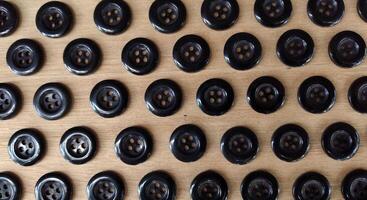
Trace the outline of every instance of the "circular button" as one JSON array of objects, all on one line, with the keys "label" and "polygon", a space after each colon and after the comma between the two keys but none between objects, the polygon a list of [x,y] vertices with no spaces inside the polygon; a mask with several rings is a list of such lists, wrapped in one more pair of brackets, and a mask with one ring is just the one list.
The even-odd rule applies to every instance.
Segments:
[{"label": "circular button", "polygon": [[256,111],[260,113],[267,114],[272,113],[276,111],[284,104],[285,98],[285,91],[284,87],[280,81],[273,77],[267,76],[262,77],[258,78],[251,83],[248,89],[247,94],[247,100],[251,107]]},{"label": "circular button", "polygon": [[64,116],[69,110],[71,106],[71,95],[68,90],[63,84],[59,83],[46,83],[39,88],[36,92],[33,99],[33,104],[35,108],[38,115],[43,118],[49,120],[55,120],[60,118]]},{"label": "circular button", "polygon": [[245,127],[235,127],[228,130],[223,136],[220,143],[221,150],[226,159],[232,163],[236,164],[240,164],[242,165],[247,163],[254,159],[259,149],[259,145],[257,137],[254,132],[249,129]]},{"label": "circular button", "polygon": [[281,26],[287,23],[292,12],[292,4],[290,0],[257,0],[255,1],[254,10],[255,16],[258,21],[264,26],[273,28]]},{"label": "circular button", "polygon": [[323,176],[323,175],[316,172],[307,172],[298,177],[293,186],[293,196],[295,200],[329,200],[331,195],[331,187],[329,182],[326,177]]},{"label": "circular button", "polygon": [[358,151],[360,139],[359,135],[356,129],[350,125],[346,123],[342,122],[337,122],[327,127],[324,132],[322,138],[322,146],[327,155],[336,160],[346,160],[352,158],[356,153]]},{"label": "circular button", "polygon": [[145,102],[148,109],[150,111],[157,116],[164,117],[172,115],[178,111],[181,106],[182,98],[182,92],[180,87],[173,81],[166,79],[157,80],[150,84],[145,93]]},{"label": "circular button", "polygon": [[363,169],[357,169],[348,173],[343,180],[341,188],[343,196],[345,200],[362,200],[367,199],[367,171]]},{"label": "circular button", "polygon": [[150,157],[153,148],[153,144],[151,136],[149,132],[145,129],[141,127],[134,127],[130,127],[122,130],[116,138],[115,143],[115,151],[117,156],[125,163],[131,165],[136,165],[144,162]]},{"label": "circular button", "polygon": [[8,145],[8,152],[10,157],[14,162],[23,166],[30,166],[34,164],[40,160],[44,154],[45,150],[45,144],[43,136],[37,130],[33,129],[21,129],[13,134],[10,139]]},{"label": "circular button", "polygon": [[208,64],[210,56],[210,49],[208,44],[202,37],[195,35],[187,35],[180,38],[175,44],[173,50],[173,55],[174,61],[177,67],[186,72],[196,72],[201,70]]},{"label": "circular button", "polygon": [[153,171],[144,176],[140,182],[138,188],[138,193],[141,200],[174,200],[176,197],[176,185],[174,181],[170,175],[163,171]]},{"label": "circular button", "polygon": [[213,171],[209,170],[201,173],[195,177],[191,184],[190,191],[192,200],[225,200],[227,199],[228,191],[228,187],[226,182],[224,178],[219,174]]},{"label": "circular button", "polygon": [[98,45],[93,41],[89,39],[84,38],[80,38],[72,41],[67,45],[64,51],[63,56],[64,64],[68,71],[77,75],[85,75],[89,74],[93,72],[100,66],[102,54],[100,49]]},{"label": "circular button", "polygon": [[367,22],[367,1],[363,0],[358,0],[357,7],[358,12],[361,18],[366,22]]},{"label": "circular button", "polygon": [[276,156],[282,160],[289,162],[296,161],[303,158],[306,154],[309,148],[309,137],[306,131],[301,127],[297,125],[293,124],[287,124],[278,128],[274,133],[272,137],[272,148]]},{"label": "circular button", "polygon": [[122,181],[119,175],[116,173],[112,171],[103,171],[93,176],[89,181],[87,185],[87,195],[89,200],[120,200],[124,199],[125,189]]},{"label": "circular button", "polygon": [[224,56],[226,61],[229,65],[235,69],[240,70],[247,70],[253,67],[259,63],[262,55],[262,47],[259,41],[256,37],[251,34],[242,32],[243,33],[238,33],[231,36],[227,41],[224,48]]},{"label": "circular button", "polygon": [[44,175],[37,181],[35,188],[35,196],[36,200],[70,200],[72,195],[72,188],[71,183],[68,177],[65,175],[61,173],[57,172],[52,172]]},{"label": "circular button", "polygon": [[345,8],[343,0],[309,0],[308,3],[307,8],[307,12],[310,19],[316,24],[323,27],[337,25],[335,24],[339,23],[343,16]]},{"label": "circular button", "polygon": [[364,39],[358,34],[354,32],[350,31],[344,31],[335,35],[331,40],[328,48],[329,52],[329,56],[334,63],[338,66],[348,68],[356,66],[360,64],[364,60],[366,52],[366,45]]},{"label": "circular button", "polygon": [[277,43],[277,54],[280,60],[285,64],[289,66],[294,67],[301,66],[307,64],[311,59],[313,55],[314,49],[314,44],[313,40],[310,35],[306,32],[302,30],[298,29],[292,29],[282,34]]},{"label": "circular button", "polygon": [[180,126],[174,130],[170,138],[170,148],[175,157],[179,160],[185,162],[192,162],[200,159],[203,155],[206,149],[206,138],[203,131],[197,126],[192,124],[187,124]]},{"label": "circular button", "polygon": [[105,80],[96,84],[92,90],[90,96],[90,103],[94,111],[101,116],[107,118],[111,118],[119,115],[126,109],[128,101],[128,93],[124,85],[118,81],[114,80]]},{"label": "circular button", "polygon": [[332,108],[335,103],[336,97],[336,92],[335,88],[332,83],[327,79],[323,77],[319,76],[312,76],[314,77],[307,78],[300,86],[298,90],[298,100],[301,106],[307,111],[313,113],[323,113],[328,111]]},{"label": "circular button", "polygon": [[204,0],[201,7],[201,16],[203,21],[206,25],[212,29],[217,30],[222,30],[227,29],[234,25],[237,20],[239,16],[239,6],[237,2],[237,0]]},{"label": "circular button", "polygon": [[155,0],[150,7],[149,12],[149,19],[154,28],[159,31],[163,33],[172,33],[176,32],[184,26],[186,19],[186,10],[185,6],[182,2],[181,0]]},{"label": "circular button", "polygon": [[62,36],[66,34],[70,30],[73,23],[73,14],[69,6],[62,2],[58,1],[50,1],[43,5],[38,11],[36,17],[36,25],[38,30],[45,36],[53,38],[57,38]]},{"label": "circular button", "polygon": [[122,51],[121,58],[123,64],[126,69],[130,72],[137,75],[144,75],[149,73],[155,69],[158,64],[159,56],[158,47],[154,43],[154,42],[148,39],[144,38],[135,38],[127,43],[124,47]]},{"label": "circular button", "polygon": [[119,34],[125,31],[128,27],[130,25],[132,16],[130,8],[127,3],[123,0],[103,0],[97,5],[94,11],[94,21],[98,29],[103,32],[107,34],[114,35]]},{"label": "circular button", "polygon": [[348,99],[351,106],[357,111],[361,113],[367,113],[367,77],[365,76],[363,76],[354,81],[351,85],[348,92]]},{"label": "circular button", "polygon": [[21,185],[18,177],[12,173],[8,172],[3,172],[1,173],[0,174],[0,186],[1,184],[0,191],[0,199],[5,200],[20,200],[22,195],[21,196],[22,190]]},{"label": "circular button", "polygon": [[13,43],[8,49],[6,57],[7,63],[12,72],[18,75],[28,75],[32,74],[36,72],[40,69],[43,64],[44,60],[44,55],[42,47],[35,41],[30,39],[20,39]]},{"label": "circular button", "polygon": [[7,1],[1,1],[0,4],[0,37],[8,36],[9,35],[15,31],[18,25],[19,17],[17,10],[14,5]]},{"label": "circular button", "polygon": [[201,84],[197,92],[196,97],[196,101],[200,109],[205,113],[209,115],[216,116],[225,114],[231,107],[233,103],[234,99],[234,91],[229,83],[222,79],[214,78],[215,79],[210,79]]},{"label": "circular button", "polygon": [[278,182],[274,176],[268,172],[263,170],[260,170],[252,172],[245,177],[241,185],[241,194],[243,199],[252,200],[258,200],[262,199],[271,200],[276,200],[278,195],[279,189]]},{"label": "circular button", "polygon": [[60,143],[60,150],[63,157],[70,162],[74,164],[83,164],[87,162],[92,159],[95,154],[96,150],[96,139],[93,132],[89,128],[83,127],[73,127],[65,132],[62,137]]},{"label": "circular button", "polygon": [[0,120],[5,120],[13,117],[17,114],[20,109],[21,105],[21,101],[22,101],[20,92],[16,86],[8,83],[0,83]]}]

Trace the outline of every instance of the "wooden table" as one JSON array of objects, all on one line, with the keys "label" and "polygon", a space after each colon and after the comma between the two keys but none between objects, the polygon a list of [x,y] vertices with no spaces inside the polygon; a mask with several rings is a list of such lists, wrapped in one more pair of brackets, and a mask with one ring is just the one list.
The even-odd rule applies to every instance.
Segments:
[{"label": "wooden table", "polygon": [[[46,38],[39,33],[35,25],[35,16],[37,11],[47,0],[26,1],[22,0],[11,0],[18,7],[21,14],[21,22],[16,32],[8,37],[0,38],[0,82],[11,82],[18,86],[22,92],[24,100],[23,107],[17,116],[9,120],[0,122],[0,171],[13,171],[21,178],[24,190],[23,199],[34,199],[34,185],[40,176],[51,171],[60,171],[65,173],[72,179],[74,192],[73,199],[86,199],[86,184],[93,175],[103,170],[114,170],[123,177],[127,190],[126,199],[133,200],[138,199],[137,186],[141,178],[148,172],[159,169],[168,171],[174,178],[178,186],[177,199],[190,199],[189,191],[190,183],[197,174],[205,170],[212,169],[217,171],[225,177],[229,186],[229,199],[240,200],[240,183],[249,172],[258,169],[268,170],[276,176],[280,184],[280,199],[291,199],[291,191],[294,180],[301,174],[308,171],[317,171],[325,175],[332,184],[332,199],[341,199],[340,183],[345,175],[353,169],[366,167],[367,141],[365,116],[354,111],[349,104],[347,98],[347,91],[352,81],[363,75],[367,75],[367,67],[365,63],[353,69],[345,69],[335,66],[328,57],[327,47],[331,37],[340,31],[350,29],[367,38],[367,24],[359,18],[356,8],[356,0],[347,0],[345,16],[339,24],[331,28],[321,28],[312,23],[306,15],[306,0],[293,0],[293,13],[288,24],[280,28],[272,29],[266,28],[255,20],[252,0],[239,0],[241,12],[238,22],[231,28],[225,31],[214,31],[204,25],[200,16],[201,1],[193,0],[184,0],[188,13],[187,23],[182,30],[174,34],[163,34],[154,30],[148,19],[148,9],[153,0],[127,0],[132,9],[133,19],[131,26],[125,33],[115,36],[108,36],[97,30],[93,20],[93,12],[98,0],[62,0],[73,9],[75,16],[75,25],[67,36],[57,39]],[[150,160],[138,166],[130,166],[123,163],[116,157],[113,147],[115,138],[122,129],[137,124],[148,129],[154,137],[154,150]],[[93,112],[89,104],[89,95],[92,88],[96,83],[105,79],[118,79],[127,86],[130,94],[130,102],[126,111],[120,116],[110,119],[102,118]],[[39,86],[47,82],[63,82],[71,89],[73,96],[73,105],[70,113],[60,120],[48,121],[37,116],[32,104],[33,95]],[[305,128],[310,136],[311,147],[307,156],[298,162],[290,163],[279,160],[273,153],[269,142],[274,130],[285,123],[296,123]],[[94,40],[100,45],[103,52],[103,60],[101,68],[92,75],[82,77],[71,74],[64,68],[62,56],[65,47],[72,39],[84,37]],[[260,144],[260,150],[255,160],[243,166],[230,164],[221,154],[219,144],[221,137],[226,130],[237,125],[247,126],[257,134]],[[243,31],[249,32],[258,37],[263,47],[263,58],[259,65],[248,71],[236,71],[224,62],[223,51],[224,43],[232,34]],[[311,75],[322,75],[331,80],[337,89],[337,100],[335,106],[326,114],[312,114],[303,110],[297,101],[297,89],[302,81]],[[345,121],[352,125],[359,131],[361,138],[360,149],[354,157],[347,161],[334,161],[323,152],[321,145],[321,134],[328,125],[338,121]],[[315,55],[311,62],[304,67],[290,68],[281,63],[274,52],[277,40],[282,33],[292,28],[299,28],[306,31],[313,37],[315,44]],[[265,75],[271,75],[279,79],[286,86],[286,104],[275,113],[267,115],[256,113],[245,100],[245,94],[250,83],[256,78]],[[98,135],[98,148],[96,157],[86,164],[79,166],[70,164],[62,158],[58,147],[61,136],[68,128],[84,125],[93,129]],[[169,78],[175,80],[182,87],[184,95],[182,108],[173,116],[162,118],[151,114],[146,108],[143,96],[146,88],[151,82],[161,78]],[[172,49],[176,40],[185,34],[197,34],[203,36],[209,43],[212,53],[210,62],[205,70],[192,74],[181,71],[173,64]],[[151,74],[144,76],[132,75],[122,67],[120,56],[122,48],[127,42],[136,37],[146,37],[152,40],[160,47],[161,59],[158,68]],[[7,151],[7,144],[10,137],[14,132],[23,128],[37,128],[46,136],[47,150],[45,157],[36,165],[29,167],[22,167],[10,160]],[[205,131],[208,142],[206,153],[199,161],[188,164],[176,160],[169,150],[169,138],[174,128],[186,123],[195,123]],[[46,54],[45,66],[37,73],[26,77],[14,75],[7,66],[5,58],[8,47],[16,40],[22,38],[29,38],[37,40],[44,46]],[[200,84],[206,80],[215,77],[222,78],[230,82],[235,92],[235,101],[231,110],[223,116],[215,117],[208,116],[199,109],[195,102],[196,91]]]}]

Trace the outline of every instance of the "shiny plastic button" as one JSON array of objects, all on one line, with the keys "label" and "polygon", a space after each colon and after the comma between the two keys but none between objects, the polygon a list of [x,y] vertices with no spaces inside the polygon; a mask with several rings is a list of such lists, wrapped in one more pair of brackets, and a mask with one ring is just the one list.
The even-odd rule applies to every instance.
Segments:
[{"label": "shiny plastic button", "polygon": [[21,184],[18,177],[12,173],[10,172],[1,172],[0,175],[0,186],[1,184],[0,191],[0,199],[5,200],[20,200],[22,195],[22,191]]},{"label": "shiny plastic button", "polygon": [[363,76],[354,81],[351,85],[348,92],[348,99],[351,106],[357,111],[361,113],[367,113],[367,77],[365,76]]},{"label": "shiny plastic button", "polygon": [[319,76],[312,76],[314,77],[307,78],[300,86],[298,90],[298,100],[301,106],[307,111],[313,113],[323,113],[328,111],[332,108],[335,103],[336,99],[336,91],[334,85],[327,79],[323,77]]},{"label": "shiny plastic button", "polygon": [[238,33],[231,36],[227,41],[224,48],[224,56],[226,61],[229,65],[235,69],[240,70],[247,70],[253,67],[259,63],[262,55],[262,47],[258,39],[254,35],[247,33],[241,32],[243,33]]},{"label": "shiny plastic button", "polygon": [[303,158],[306,154],[309,148],[309,137],[306,131],[301,127],[297,125],[293,124],[287,124],[278,128],[274,133],[272,137],[272,148],[276,156],[282,160],[289,162],[296,161]]},{"label": "shiny plastic button", "polygon": [[367,22],[367,1],[363,0],[358,0],[357,7],[358,12],[361,18],[366,22]]},{"label": "shiny plastic button", "polygon": [[343,0],[309,0],[308,3],[307,8],[307,12],[310,19],[317,25],[326,27],[327,26],[331,26],[335,25],[340,22],[343,16],[345,8]]},{"label": "shiny plastic button", "polygon": [[153,147],[153,143],[152,138],[150,134],[145,128],[139,127],[133,126],[135,127],[130,127],[125,129],[120,132],[116,138],[115,143],[115,150],[116,154],[120,159],[122,161],[127,164],[132,165],[136,165],[145,162],[150,156],[152,152]]},{"label": "shiny plastic button", "polygon": [[43,175],[37,182],[35,188],[35,199],[38,200],[71,200],[72,194],[72,186],[70,181],[68,177],[65,175],[59,172],[53,172]]},{"label": "shiny plastic button", "polygon": [[94,11],[94,21],[98,29],[103,32],[107,34],[114,35],[119,34],[125,31],[130,26],[132,16],[130,8],[126,2],[122,0],[103,0],[97,5]]},{"label": "shiny plastic button", "polygon": [[34,129],[21,129],[13,134],[10,139],[8,145],[8,152],[10,157],[14,162],[23,166],[29,166],[33,165],[40,160],[43,156],[45,152],[45,142],[43,137],[40,132]]},{"label": "shiny plastic button", "polygon": [[346,160],[351,158],[355,155],[358,150],[360,141],[360,137],[356,129],[350,125],[346,123],[342,122],[337,122],[327,127],[324,132],[322,138],[322,146],[327,155],[332,158],[336,160]]},{"label": "shiny plastic button", "polygon": [[192,200],[225,200],[227,199],[228,191],[228,187],[226,182],[224,178],[219,174],[211,170],[210,170],[203,172],[196,176],[194,180],[192,181],[190,189],[190,192]]},{"label": "shiny plastic button", "polygon": [[66,67],[68,71],[77,75],[86,75],[91,73],[95,71],[100,65],[102,57],[101,51],[98,45],[93,41],[89,39],[84,38],[80,38],[72,41],[67,45],[64,51],[63,56],[63,60]]},{"label": "shiny plastic button", "polygon": [[252,172],[245,177],[241,185],[241,194],[243,199],[250,200],[276,200],[279,192],[279,186],[278,182],[274,176],[268,172],[263,170],[260,170]]},{"label": "shiny plastic button", "polygon": [[0,83],[0,120],[4,120],[9,119],[15,116],[19,111],[21,107],[22,101],[20,92],[16,86],[8,83]]},{"label": "shiny plastic button", "polygon": [[18,25],[19,17],[19,15],[16,8],[13,4],[8,1],[0,1],[0,37],[8,36],[9,35],[15,31]]},{"label": "shiny plastic button", "polygon": [[292,29],[282,34],[277,43],[277,54],[280,60],[285,64],[292,67],[296,67],[304,65],[308,63],[311,59],[313,55],[314,51],[314,44],[313,40],[310,35],[306,32],[302,30],[298,29]]},{"label": "shiny plastic button", "polygon": [[174,130],[170,138],[170,148],[175,157],[179,160],[185,162],[192,162],[200,159],[203,155],[206,149],[206,138],[203,131],[197,126],[192,124],[187,124],[180,126]]},{"label": "shiny plastic button", "polygon": [[341,189],[343,196],[345,200],[363,200],[367,199],[367,171],[363,169],[357,169],[348,173],[344,178],[341,185]]},{"label": "shiny plastic button", "polygon": [[149,19],[154,28],[159,31],[163,33],[172,33],[176,32],[181,29],[184,25],[186,20],[186,10],[185,6],[181,0],[155,0],[150,7],[149,12]]},{"label": "shiny plastic button", "polygon": [[163,171],[153,171],[144,176],[140,182],[138,188],[138,192],[140,199],[141,200],[172,200],[176,199],[176,185],[173,179],[172,179],[170,175]]},{"label": "shiny plastic button", "polygon": [[329,43],[328,52],[329,50],[329,56],[332,61],[338,66],[348,68],[356,66],[362,63],[365,57],[366,51],[366,45],[364,39],[358,34],[354,32],[350,31],[344,31],[340,32],[333,37]]},{"label": "shiny plastic button", "polygon": [[124,199],[125,195],[125,189],[122,181],[118,174],[112,171],[103,171],[93,176],[89,181],[87,185],[87,192],[88,200],[120,200]]},{"label": "shiny plastic button", "polygon": [[201,7],[201,16],[204,23],[209,27],[215,30],[222,30],[227,29],[234,25],[237,20],[239,16],[239,6],[237,2],[237,0],[204,0]]},{"label": "shiny plastic button", "polygon": [[37,28],[43,35],[48,37],[55,38],[61,37],[71,30],[73,22],[73,14],[69,6],[62,2],[58,1],[50,1],[43,5],[38,11],[36,17],[36,24]]},{"label": "shiny plastic button", "polygon": [[331,195],[331,186],[329,182],[325,176],[316,172],[307,172],[298,177],[293,186],[293,196],[295,200],[329,200]]},{"label": "shiny plastic button", "polygon": [[154,42],[146,38],[135,38],[127,43],[122,50],[121,59],[124,67],[130,72],[137,75],[143,75],[147,74],[151,72],[155,69],[158,64],[159,58],[159,54],[158,47],[154,43]]},{"label": "shiny plastic button", "polygon": [[257,0],[255,1],[254,10],[255,16],[257,20],[258,21],[263,25],[267,27],[276,28],[274,27],[279,27],[287,23],[291,15],[292,11],[292,4],[290,0]]}]

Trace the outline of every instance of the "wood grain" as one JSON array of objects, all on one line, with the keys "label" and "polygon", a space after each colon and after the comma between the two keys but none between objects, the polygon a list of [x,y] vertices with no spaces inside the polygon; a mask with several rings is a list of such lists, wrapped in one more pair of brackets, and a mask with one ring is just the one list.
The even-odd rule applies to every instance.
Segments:
[{"label": "wood grain", "polygon": [[[257,169],[268,170],[276,176],[280,184],[280,199],[292,199],[291,190],[294,180],[301,174],[308,171],[317,171],[325,175],[332,184],[332,199],[341,199],[340,183],[346,173],[356,168],[366,167],[367,142],[366,135],[366,116],[353,111],[347,100],[347,90],[354,79],[367,74],[366,63],[352,69],[343,69],[336,66],[330,61],[327,52],[327,45],[332,36],[343,30],[353,30],[367,38],[367,25],[359,17],[356,10],[356,0],[346,0],[346,12],[341,22],[333,28],[321,28],[312,23],[306,15],[306,0],[293,0],[293,13],[288,24],[280,28],[273,29],[265,28],[254,19],[252,0],[239,0],[241,12],[238,22],[230,29],[223,31],[212,31],[203,24],[200,15],[201,0],[183,0],[188,11],[187,25],[176,34],[161,34],[153,29],[148,19],[148,11],[152,0],[127,0],[133,12],[133,20],[131,26],[125,33],[115,36],[109,36],[98,31],[93,21],[93,12],[98,0],[62,0],[73,8],[76,24],[67,36],[57,39],[46,38],[39,33],[35,26],[35,16],[37,11],[47,0],[26,1],[22,0],[12,0],[21,13],[21,22],[16,32],[7,38],[0,38],[0,81],[14,83],[21,89],[24,100],[24,104],[20,112],[15,118],[0,122],[0,171],[11,171],[20,176],[24,187],[23,199],[34,199],[34,185],[40,176],[51,171],[60,171],[65,173],[72,179],[74,191],[73,199],[86,199],[85,186],[92,175],[103,170],[114,170],[123,177],[127,190],[126,199],[131,200],[138,199],[137,184],[146,173],[158,169],[166,170],[173,176],[178,186],[177,199],[190,199],[189,188],[192,179],[203,170],[212,169],[221,173],[230,185],[229,199],[240,199],[240,182],[250,172]],[[130,166],[123,163],[116,157],[113,148],[115,138],[122,129],[135,125],[145,126],[154,136],[154,151],[152,157],[146,162],[137,166]],[[122,115],[111,119],[102,118],[93,112],[89,104],[89,95],[92,88],[96,83],[105,79],[118,79],[129,88],[130,100],[128,108]],[[260,151],[256,159],[248,164],[241,166],[233,165],[226,161],[220,152],[219,141],[224,132],[230,128],[237,125],[247,126],[257,133],[260,144]],[[311,148],[307,156],[299,162],[287,163],[278,159],[273,153],[270,146],[270,139],[274,130],[285,123],[295,123],[304,127],[310,135]],[[329,124],[342,120],[353,125],[360,132],[361,144],[358,153],[349,161],[334,161],[323,152],[320,142],[322,132]],[[47,82],[64,82],[73,93],[73,105],[70,113],[65,117],[56,121],[47,121],[37,115],[32,104],[33,95],[39,86]],[[86,37],[94,40],[100,45],[103,52],[103,60],[101,68],[92,75],[82,77],[71,74],[63,66],[62,54],[65,47],[72,39]],[[313,59],[308,65],[298,68],[287,68],[275,55],[275,45],[280,35],[287,29],[299,28],[308,32],[314,39],[316,51]],[[302,81],[311,75],[322,75],[331,80],[337,89],[337,100],[335,106],[326,114],[310,114],[303,110],[297,102],[297,89]],[[248,71],[236,71],[226,64],[223,57],[224,42],[233,34],[238,32],[250,32],[260,39],[264,50],[261,63],[256,67]],[[197,34],[203,36],[211,46],[212,56],[209,64],[205,70],[192,74],[182,72],[174,64],[172,58],[172,48],[176,40],[185,34]],[[282,81],[286,89],[286,103],[281,109],[273,114],[266,115],[257,113],[249,106],[244,97],[250,83],[256,78],[265,75],[271,75]],[[183,106],[174,116],[163,118],[154,116],[146,109],[143,96],[146,88],[153,81],[161,78],[169,78],[181,85],[184,93]],[[44,134],[47,140],[47,155],[36,165],[29,167],[21,167],[10,160],[7,151],[7,144],[10,137],[14,132],[23,128],[37,128]],[[61,136],[67,129],[81,125],[94,129],[98,136],[98,149],[96,157],[86,164],[79,166],[70,164],[61,157],[58,146]],[[144,76],[135,76],[123,69],[120,59],[121,50],[126,43],[136,37],[146,37],[154,41],[159,46],[161,58],[158,68],[151,74]],[[8,47],[16,40],[21,38],[29,38],[37,40],[44,46],[46,53],[45,65],[39,72],[31,76],[23,77],[14,75],[7,66],[5,58]],[[169,150],[168,141],[173,130],[184,123],[195,123],[205,131],[208,141],[207,151],[199,161],[188,164],[176,160]],[[208,117],[195,104],[196,91],[200,84],[206,80],[215,77],[222,78],[230,82],[235,92],[235,102],[232,108],[227,114],[217,117]]]}]

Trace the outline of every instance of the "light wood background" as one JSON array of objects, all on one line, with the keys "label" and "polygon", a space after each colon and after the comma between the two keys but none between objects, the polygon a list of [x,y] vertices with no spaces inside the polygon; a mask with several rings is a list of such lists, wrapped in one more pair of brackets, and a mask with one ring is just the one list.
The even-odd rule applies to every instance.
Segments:
[{"label": "light wood background", "polygon": [[[131,200],[138,199],[137,186],[141,178],[148,172],[159,169],[168,171],[174,178],[178,186],[177,199],[190,199],[189,191],[190,183],[197,174],[205,170],[212,169],[217,171],[225,177],[229,186],[229,199],[234,200],[240,199],[240,184],[245,176],[253,170],[262,169],[268,170],[276,176],[280,184],[280,192],[279,199],[292,199],[291,190],[294,180],[303,173],[309,171],[317,171],[325,175],[332,184],[332,199],[341,199],[340,182],[347,173],[356,168],[367,168],[366,160],[367,156],[366,116],[355,112],[348,103],[347,90],[354,79],[367,74],[366,62],[354,69],[342,69],[333,64],[327,55],[327,45],[332,36],[341,31],[349,29],[357,32],[367,39],[367,24],[359,18],[356,8],[357,0],[346,0],[346,10],[342,21],[333,28],[321,28],[312,23],[306,15],[306,0],[293,0],[293,12],[288,24],[280,28],[272,29],[266,28],[256,21],[253,12],[254,0],[239,0],[240,8],[240,16],[237,23],[230,29],[218,32],[210,29],[203,24],[200,15],[201,0],[183,0],[188,12],[187,23],[183,29],[173,35],[162,34],[153,29],[148,18],[148,9],[153,0],[127,0],[133,13],[133,20],[131,26],[125,33],[115,36],[108,36],[97,30],[93,20],[93,11],[99,0],[62,0],[74,10],[75,24],[69,34],[59,39],[46,38],[39,33],[35,25],[35,16],[37,11],[47,0],[12,0],[21,13],[19,28],[10,37],[0,38],[0,82],[12,82],[22,90],[24,102],[20,113],[12,119],[0,122],[0,171],[12,171],[21,178],[24,190],[23,199],[34,199],[34,186],[39,177],[50,171],[60,171],[67,174],[72,180],[74,192],[73,199],[86,199],[86,184],[93,175],[103,170],[114,170],[124,178],[126,190],[126,199]],[[129,90],[130,100],[127,110],[120,116],[110,119],[102,118],[93,112],[89,104],[89,94],[95,83],[105,79],[117,79],[124,83]],[[113,148],[115,138],[122,129],[136,125],[145,127],[152,133],[154,140],[154,150],[150,159],[141,165],[131,166],[122,163],[115,155]],[[62,119],[55,121],[47,121],[37,115],[32,104],[33,95],[39,86],[50,81],[62,82],[71,89],[73,96],[73,105],[70,113]],[[62,54],[65,47],[72,39],[83,37],[95,40],[101,47],[104,56],[101,68],[92,75],[82,77],[71,74],[63,66]],[[274,130],[285,123],[296,123],[305,128],[310,136],[311,147],[307,156],[299,162],[289,163],[279,160],[273,153],[270,146],[270,139]],[[222,156],[219,146],[220,139],[224,132],[230,128],[237,125],[247,126],[257,134],[260,144],[260,150],[256,159],[246,165],[239,166],[231,164]],[[334,161],[323,152],[320,142],[323,130],[329,125],[338,121],[345,121],[354,126],[360,133],[361,142],[359,151],[350,161]],[[310,63],[301,68],[289,68],[280,62],[275,53],[276,41],[282,33],[291,28],[300,28],[306,31],[313,37],[315,44],[315,55]],[[263,47],[263,58],[259,65],[248,71],[235,71],[224,62],[223,49],[226,40],[233,34],[242,31],[249,32],[257,36]],[[256,113],[245,100],[245,94],[250,83],[258,76],[271,75],[279,79],[286,86],[286,104],[275,113],[267,115]],[[331,80],[337,89],[337,100],[335,106],[326,114],[312,114],[303,110],[297,102],[297,90],[302,81],[311,75],[322,75]],[[62,135],[68,128],[84,125],[93,129],[98,135],[98,148],[96,157],[85,165],[71,165],[61,157],[58,144]],[[184,96],[182,108],[173,116],[162,118],[153,115],[146,109],[143,95],[150,82],[161,78],[170,78],[182,86]],[[186,34],[198,34],[205,38],[211,47],[212,55],[209,65],[202,71],[192,74],[180,71],[174,64],[172,58],[172,49],[176,40]],[[10,137],[14,132],[23,128],[37,128],[46,136],[47,150],[45,157],[36,165],[28,167],[19,166],[10,160],[7,151],[7,144]],[[158,68],[151,74],[144,76],[132,75],[123,68],[120,59],[121,50],[127,42],[136,37],[146,37],[154,41],[159,46],[161,58]],[[38,41],[45,47],[46,59],[44,67],[36,74],[26,77],[15,76],[6,65],[6,51],[13,42],[21,38],[30,38]],[[195,123],[205,131],[208,142],[206,153],[199,161],[188,164],[176,160],[169,150],[169,138],[174,128],[186,123]],[[223,116],[211,117],[200,111],[195,102],[196,91],[200,84],[206,80],[215,77],[223,78],[231,83],[235,92],[235,100],[232,109]]]}]

